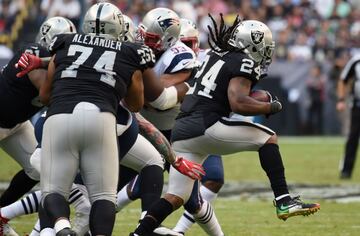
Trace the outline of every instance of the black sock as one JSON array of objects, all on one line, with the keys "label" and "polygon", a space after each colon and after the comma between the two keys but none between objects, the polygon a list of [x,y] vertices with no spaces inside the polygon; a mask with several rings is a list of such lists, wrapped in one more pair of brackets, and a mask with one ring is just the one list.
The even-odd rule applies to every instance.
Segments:
[{"label": "black sock", "polygon": [[163,169],[156,165],[151,165],[153,166],[149,166],[142,169],[139,175],[140,187],[140,197],[142,201],[142,211],[146,211],[156,202],[160,199],[162,191],[163,185]]},{"label": "black sock", "polygon": [[141,220],[139,225],[135,231],[135,233],[139,234],[140,235],[150,235],[153,231],[156,228],[160,225],[165,218],[173,212],[173,207],[171,203],[166,200],[162,198],[157,202],[148,211],[145,217]]},{"label": "black sock", "polygon": [[91,208],[90,217],[90,230],[92,235],[100,235],[111,236],[112,234],[113,229],[115,221],[115,205],[113,202],[106,200],[98,200],[93,203],[93,204]]},{"label": "black sock", "polygon": [[40,230],[41,228],[40,232],[42,229],[49,228],[54,228],[54,223],[51,219],[46,213],[43,207],[42,208],[42,204],[39,204],[39,208],[38,212],[40,223]]},{"label": "black sock", "polygon": [[25,172],[24,170],[21,170],[13,177],[8,188],[3,193],[0,198],[0,207],[3,207],[11,204],[18,200],[21,197],[26,193],[30,191],[39,181],[34,180],[29,177]]},{"label": "black sock", "polygon": [[65,218],[69,219],[70,217],[70,208],[68,203],[64,197],[60,194],[56,193],[49,193],[43,200],[43,206],[46,213],[50,218],[54,225],[56,221],[56,220],[60,218]]},{"label": "black sock", "polygon": [[273,190],[275,197],[277,197],[289,193],[285,177],[285,173],[281,155],[279,151],[279,146],[276,144],[266,144],[259,149],[260,162],[263,169],[266,173],[270,181],[272,190]]}]

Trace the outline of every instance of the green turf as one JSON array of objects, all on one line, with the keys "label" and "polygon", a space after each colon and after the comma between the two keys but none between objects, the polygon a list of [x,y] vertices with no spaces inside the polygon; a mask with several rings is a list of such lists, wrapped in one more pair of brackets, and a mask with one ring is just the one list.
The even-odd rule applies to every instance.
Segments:
[{"label": "green turf", "polygon": [[[321,211],[314,216],[306,217],[294,217],[285,222],[278,220],[275,216],[275,210],[269,201],[248,201],[222,198],[217,200],[215,207],[219,220],[227,236],[243,236],[294,235],[310,236],[314,235],[329,236],[336,235],[342,236],[359,235],[360,225],[360,203],[353,203],[343,204],[326,201],[321,201],[322,207]],[[338,184],[352,184],[359,183],[360,177],[360,161],[356,163],[353,179],[348,181],[339,181],[338,176],[338,163],[343,154],[344,138],[312,137],[280,137],[280,146],[286,170],[287,179],[289,183]],[[260,166],[257,153],[245,152],[224,157],[225,175],[226,181],[255,181],[268,182],[266,177]],[[136,226],[139,213],[139,203],[131,205],[118,215],[114,235],[119,236],[127,235]],[[19,168],[12,160],[0,152],[0,180],[8,180]],[[21,234],[28,233],[32,226],[34,219],[24,217],[14,220],[12,223]],[[197,225],[186,235],[193,236],[205,235]],[[164,223],[169,226],[174,224],[181,212],[177,212]]]}]

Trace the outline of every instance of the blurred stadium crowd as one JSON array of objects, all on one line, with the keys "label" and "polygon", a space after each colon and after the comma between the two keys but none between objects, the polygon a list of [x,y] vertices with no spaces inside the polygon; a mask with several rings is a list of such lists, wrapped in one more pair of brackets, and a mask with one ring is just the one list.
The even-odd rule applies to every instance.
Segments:
[{"label": "blurred stadium crowd", "polygon": [[[113,0],[109,2],[117,6],[137,24],[146,12],[156,7],[167,7],[173,9],[182,17],[190,19],[196,22],[201,33],[201,47],[207,47],[207,26],[209,22],[208,13],[215,15],[223,13],[227,23],[231,23],[238,13],[243,19],[256,19],[267,23],[273,32],[276,43],[276,50],[273,63],[269,71],[270,79],[278,80],[283,94],[279,97],[288,102],[289,112],[296,111],[297,115],[285,114],[278,124],[267,121],[269,126],[285,134],[338,134],[342,132],[341,119],[336,113],[335,107],[336,97],[336,83],[342,68],[352,55],[360,52],[360,0],[192,0],[188,1],[182,0]],[[0,0],[0,35],[11,34],[12,28],[19,12],[28,5],[24,3],[31,2],[29,9],[24,9],[29,12],[29,16],[24,23],[21,36],[13,45],[12,51],[25,41],[32,41],[40,25],[46,18],[54,16],[63,16],[69,18],[78,26],[84,13],[89,6],[97,2],[96,0]],[[10,50],[1,44],[0,51],[0,58],[5,58],[11,56]],[[295,116],[295,127],[281,125],[282,120],[287,120]],[[266,88],[271,91],[272,87]]]}]

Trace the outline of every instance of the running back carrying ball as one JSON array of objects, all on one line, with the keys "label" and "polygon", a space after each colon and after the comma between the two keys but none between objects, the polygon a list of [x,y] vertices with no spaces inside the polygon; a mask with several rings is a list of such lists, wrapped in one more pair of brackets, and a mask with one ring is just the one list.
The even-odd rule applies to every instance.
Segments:
[{"label": "running back carrying ball", "polygon": [[257,100],[257,101],[266,102],[270,102],[272,101],[272,97],[270,93],[268,91],[264,90],[255,90],[251,91],[249,96]]}]

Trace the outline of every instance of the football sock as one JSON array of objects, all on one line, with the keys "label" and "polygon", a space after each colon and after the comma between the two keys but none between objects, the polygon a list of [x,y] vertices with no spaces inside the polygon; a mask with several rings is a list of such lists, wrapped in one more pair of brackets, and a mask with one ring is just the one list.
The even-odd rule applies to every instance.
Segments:
[{"label": "football sock", "polygon": [[1,213],[1,216],[9,220],[21,215],[34,213],[38,211],[39,204],[41,197],[41,191],[37,191],[32,193],[31,193],[24,198],[13,203],[7,206],[0,209]]},{"label": "football sock", "polygon": [[[65,198],[61,195],[57,193],[49,193],[43,200],[43,204],[44,210],[46,214],[54,225],[56,221],[57,223],[59,219],[63,219],[69,221],[70,213],[70,208],[68,203]],[[57,233],[59,231],[66,227],[60,228],[64,225],[65,225],[64,221],[60,221],[63,223],[58,223],[58,227],[56,228],[55,229]]]},{"label": "football sock", "polygon": [[31,232],[29,235],[30,236],[39,236],[40,234],[40,229],[41,231],[40,227],[40,223],[39,219],[38,219]]},{"label": "football sock", "polygon": [[127,190],[128,186],[129,185],[127,185],[123,187],[117,194],[116,211],[118,212],[120,211],[126,206],[133,201],[129,198]]},{"label": "football sock", "polygon": [[3,193],[0,198],[0,207],[6,206],[16,201],[20,198],[26,193],[30,191],[39,181],[34,180],[29,177],[25,172],[24,170],[21,170],[13,177],[8,188]]},{"label": "football sock", "polygon": [[54,226],[54,223],[49,216],[48,216],[43,207],[42,204],[40,204],[38,213],[40,222],[40,229],[42,230],[47,228],[51,228],[51,230]]},{"label": "football sock", "polygon": [[195,222],[195,220],[192,214],[185,210],[183,214],[178,221],[176,225],[173,229],[174,231],[184,233],[192,227],[192,226]]},{"label": "football sock", "polygon": [[153,203],[158,201],[160,198],[162,192],[163,184],[163,169],[160,167],[156,165],[151,165],[153,166],[148,166],[142,169],[139,175],[140,187],[140,191],[141,191],[140,195],[142,203],[142,211],[146,211],[150,208]]},{"label": "football sock", "polygon": [[[178,221],[176,225],[173,229],[175,231],[184,233],[188,231],[195,222],[195,220],[192,214],[185,210],[183,214]],[[210,203],[214,201],[217,197],[218,194],[213,192],[204,186],[202,185],[200,188],[200,192],[203,199]]]},{"label": "football sock", "polygon": [[62,230],[66,228],[71,228],[71,225],[69,220],[64,218],[60,218],[62,219],[57,220],[54,226],[54,229],[56,233],[57,233]]},{"label": "football sock", "polygon": [[285,177],[285,172],[280,152],[279,151],[279,146],[276,144],[266,144],[259,149],[259,156],[261,165],[263,169],[266,173],[270,181],[271,185],[275,198],[285,194],[289,194],[287,185]]},{"label": "football sock", "polygon": [[40,236],[54,236],[55,234],[55,230],[52,228],[44,228],[46,229],[42,229],[40,233]]},{"label": "football sock", "polygon": [[203,199],[210,203],[211,203],[217,198],[218,194],[216,193],[215,193],[206,187],[202,185],[200,187],[200,193]]},{"label": "football sock", "polygon": [[113,202],[106,200],[98,200],[93,203],[90,214],[90,227],[91,235],[98,235],[111,236],[113,229],[115,221],[115,205]]},{"label": "football sock", "polygon": [[224,234],[219,223],[211,205],[211,204],[206,201],[204,201],[199,212],[194,214],[194,218],[196,221],[200,226],[208,235],[215,236],[223,236]]},{"label": "football sock", "polygon": [[162,198],[154,204],[149,210],[146,216],[141,220],[139,225],[138,226],[135,231],[136,234],[143,235],[147,235],[151,234],[154,230],[156,228],[160,225],[165,218],[173,212],[173,208],[172,204],[163,198]]}]

